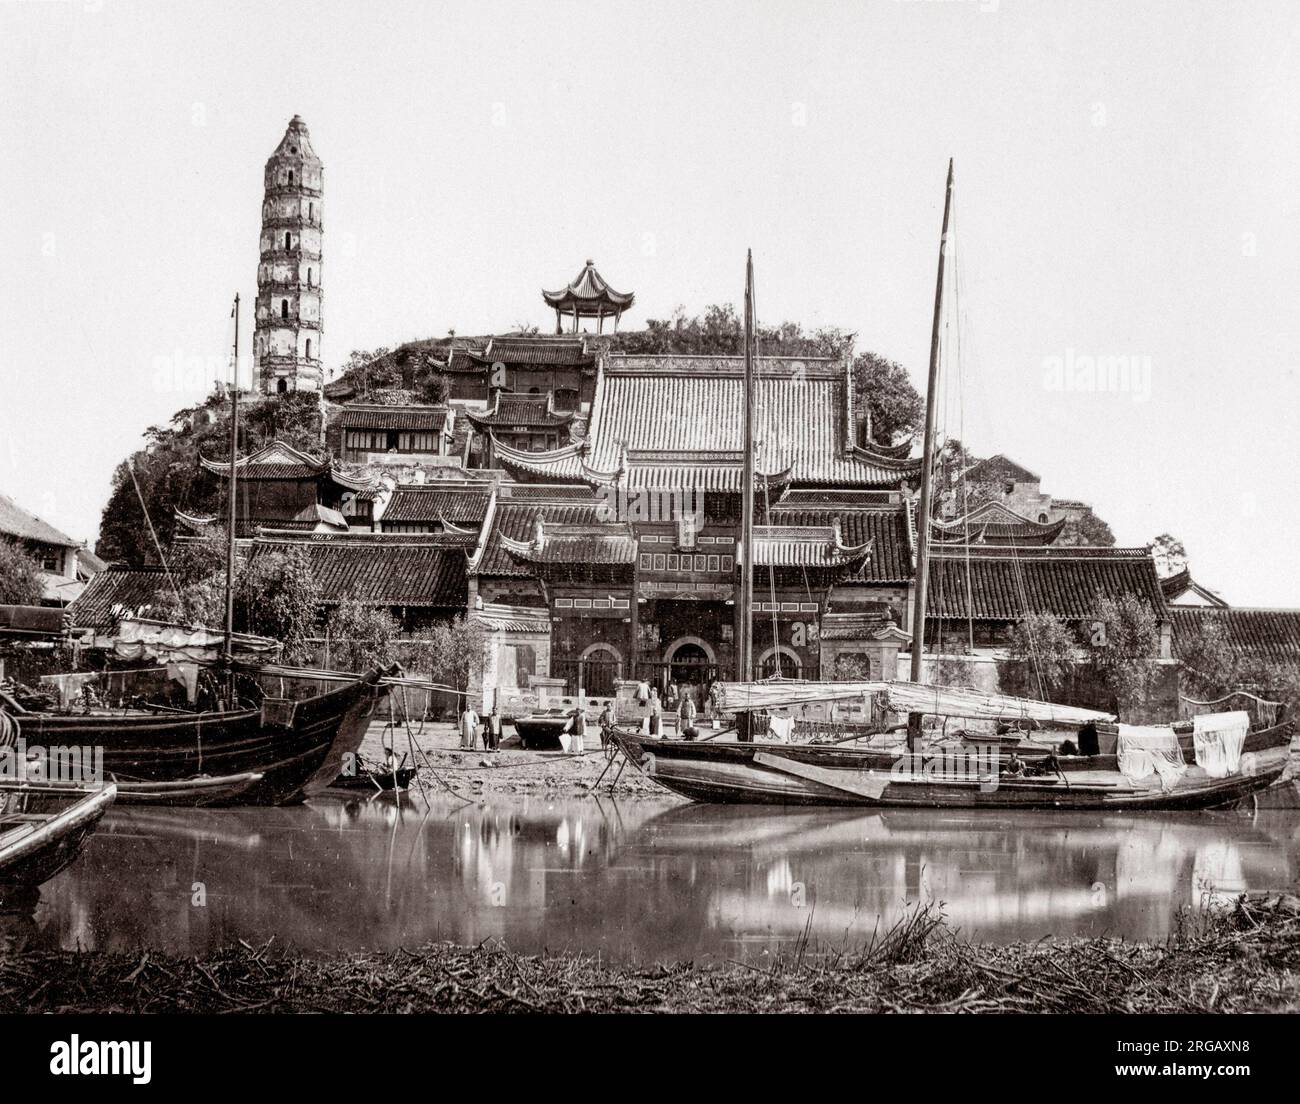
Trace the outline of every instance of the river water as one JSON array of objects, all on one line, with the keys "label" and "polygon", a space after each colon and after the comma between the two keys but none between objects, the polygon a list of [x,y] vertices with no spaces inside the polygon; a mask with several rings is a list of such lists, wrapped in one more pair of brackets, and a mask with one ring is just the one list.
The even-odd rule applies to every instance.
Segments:
[{"label": "river water", "polygon": [[76,863],[44,887],[37,902],[0,918],[0,945],[202,954],[234,941],[287,945],[318,954],[391,948],[444,939],[469,944],[497,936],[518,952],[579,950],[617,961],[743,959],[794,951],[805,937],[813,948],[858,949],[920,901],[941,902],[951,923],[969,936],[991,940],[1112,934],[1138,939],[1163,937],[1177,926],[1181,911],[1246,890],[1292,889],[1300,869],[1300,813],[1292,811],[1126,815],[762,809],[637,800],[515,798],[466,803],[347,799],[328,796],[295,808],[211,810],[113,809]]}]

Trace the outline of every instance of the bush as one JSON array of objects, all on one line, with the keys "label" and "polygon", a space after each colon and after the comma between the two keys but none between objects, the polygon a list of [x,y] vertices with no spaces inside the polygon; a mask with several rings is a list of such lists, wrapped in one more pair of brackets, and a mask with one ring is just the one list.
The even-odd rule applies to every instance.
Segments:
[{"label": "bush", "polygon": [[42,599],[43,587],[41,566],[24,548],[9,539],[0,537],[0,605],[38,605]]}]

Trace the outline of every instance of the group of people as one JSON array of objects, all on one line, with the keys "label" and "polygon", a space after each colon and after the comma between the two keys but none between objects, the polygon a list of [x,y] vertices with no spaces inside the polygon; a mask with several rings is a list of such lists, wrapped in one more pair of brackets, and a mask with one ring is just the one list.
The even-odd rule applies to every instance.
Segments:
[{"label": "group of people", "polygon": [[696,723],[698,710],[691,692],[679,693],[675,684],[669,683],[667,703],[660,699],[658,688],[650,686],[643,680],[637,685],[637,702],[649,708],[649,729],[652,736],[663,736],[663,724],[662,719],[665,708],[678,715],[678,733],[687,740],[695,739],[700,733]]},{"label": "group of people", "polygon": [[494,704],[487,718],[481,720],[468,699],[459,720],[460,746],[461,750],[475,750],[478,745],[478,738],[481,730],[484,750],[491,752],[499,752],[502,729],[502,723],[498,706]]}]

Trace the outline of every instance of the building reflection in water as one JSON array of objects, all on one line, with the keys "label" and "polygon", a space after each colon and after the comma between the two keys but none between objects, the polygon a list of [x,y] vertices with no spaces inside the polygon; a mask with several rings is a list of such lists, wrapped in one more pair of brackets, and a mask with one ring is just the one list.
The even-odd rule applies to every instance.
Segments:
[{"label": "building reflection in water", "polygon": [[1295,876],[1300,840],[1296,813],[1155,815],[1015,814],[750,808],[529,798],[475,804],[340,800],[325,798],[295,809],[113,810],[78,862],[45,887],[38,900],[0,906],[0,947],[31,946],[200,954],[232,941],[275,942],[322,953],[407,946],[443,939],[472,944],[495,936],[521,952],[583,950],[620,960],[731,958],[778,951],[807,936],[815,945],[852,950],[882,932],[920,901],[941,902],[951,923],[973,937],[1001,940],[1109,933],[1158,939],[1176,927],[1178,909],[1227,900],[1244,889],[1288,889]]}]

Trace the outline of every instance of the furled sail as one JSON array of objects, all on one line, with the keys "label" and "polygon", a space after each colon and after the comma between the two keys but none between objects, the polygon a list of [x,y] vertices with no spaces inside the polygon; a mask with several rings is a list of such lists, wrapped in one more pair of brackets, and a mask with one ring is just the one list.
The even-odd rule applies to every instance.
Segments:
[{"label": "furled sail", "polygon": [[898,681],[809,682],[794,680],[772,680],[757,682],[722,682],[718,684],[721,693],[720,704],[725,711],[736,712],[857,699],[882,694],[887,708],[900,713],[916,712],[926,714],[995,721],[1031,720],[1067,726],[1095,722],[1112,722],[1116,716],[1101,711],[967,689]]}]

